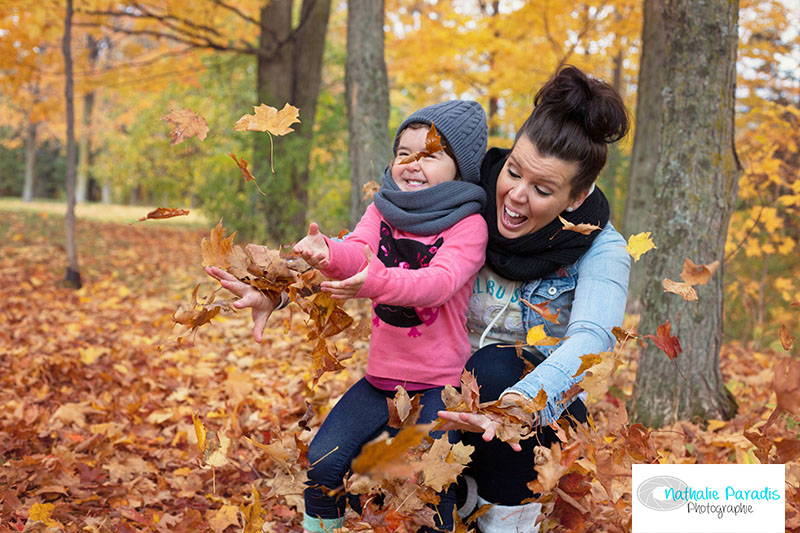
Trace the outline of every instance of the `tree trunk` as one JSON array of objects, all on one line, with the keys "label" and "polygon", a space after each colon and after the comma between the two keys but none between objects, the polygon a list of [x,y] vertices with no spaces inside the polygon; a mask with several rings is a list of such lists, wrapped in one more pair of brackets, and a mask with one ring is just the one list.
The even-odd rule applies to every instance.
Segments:
[{"label": "tree trunk", "polygon": [[[663,278],[679,279],[684,259],[688,257],[700,265],[723,260],[727,226],[737,197],[739,165],[733,146],[733,130],[738,8],[738,0],[666,0],[662,19],[665,32],[665,69],[662,89],[642,87],[664,95],[662,142],[661,153],[654,177],[654,194],[649,203],[653,216],[652,228],[658,248],[652,252],[645,292],[643,316],[639,328],[640,333],[655,333],[658,326],[668,320],[672,322],[672,335],[677,336],[684,350],[673,362],[652,343],[640,354],[633,396],[632,420],[656,427],[678,419],[709,418],[728,419],[736,413],[736,402],[724,386],[720,370],[719,353],[722,340],[723,280],[722,269],[714,275],[708,285],[696,287],[700,301],[687,302],[677,295],[663,292]],[[645,85],[653,81],[647,77],[643,79]],[[676,364],[681,370],[686,379],[676,369]]]},{"label": "tree trunk", "polygon": [[[618,143],[613,143],[608,149],[607,163],[600,175],[598,181],[610,203],[613,222],[616,226],[620,222],[617,218],[623,211],[620,207],[620,196],[618,193],[617,179],[621,172],[620,166],[623,164],[623,156]],[[624,100],[625,88],[623,85],[623,49],[618,36],[617,43],[618,50],[613,59],[613,70],[612,85]],[[618,13],[617,18],[621,17]]]},{"label": "tree trunk", "polygon": [[[627,189],[622,231],[626,237],[645,231],[655,232],[652,221],[652,201],[655,191],[653,177],[656,172],[662,143],[661,138],[663,100],[662,91],[665,81],[665,38],[663,22],[664,0],[644,0],[642,40],[642,50],[638,80],[635,133]],[[650,254],[645,254],[631,270],[627,307],[628,313],[640,313]]]},{"label": "tree trunk", "polygon": [[[255,198],[263,214],[268,236],[278,243],[287,243],[300,237],[304,233],[307,208],[310,154],[317,100],[321,84],[322,61],[330,9],[330,0],[303,0],[298,25],[292,29],[292,0],[274,0],[261,9],[261,49],[268,55],[259,55],[257,65],[257,92],[260,102],[280,109],[287,102],[299,108],[301,123],[293,126],[295,131],[287,136],[274,139],[274,156],[270,156],[270,140],[262,135],[257,137],[254,153],[254,167],[257,177],[262,178],[262,188],[268,196]],[[276,173],[272,176],[265,163],[272,159]]]},{"label": "tree trunk", "polygon": [[349,0],[348,7],[347,58],[345,75],[349,138],[350,183],[350,227],[354,227],[365,211],[369,201],[362,201],[364,184],[372,180],[380,183],[384,168],[389,162],[392,155],[390,134],[388,130],[389,106],[388,78],[384,54],[384,0]]},{"label": "tree trunk", "polygon": [[75,190],[76,174],[74,122],[73,81],[71,46],[71,32],[73,9],[72,0],[67,0],[64,32],[62,44],[62,48],[65,64],[66,129],[67,141],[66,181],[65,186],[67,207],[65,224],[66,232],[66,246],[68,265],[66,270],[65,281],[76,289],[81,287],[81,282],[75,238]]},{"label": "tree trunk", "polygon": [[34,200],[35,178],[35,168],[37,144],[36,139],[38,123],[32,122],[28,120],[25,133],[25,156],[24,179],[23,195],[22,196],[23,202],[30,202]]},{"label": "tree trunk", "polygon": [[103,183],[101,190],[101,202],[105,205],[111,204],[111,188],[109,183]]},{"label": "tree trunk", "polygon": [[[89,170],[91,151],[91,122],[95,96],[94,91],[88,91],[83,97],[83,112],[82,117],[78,151],[78,160],[76,194],[76,202],[83,203],[89,200]],[[89,65],[90,70],[93,70],[99,54],[99,42],[90,33],[87,37],[87,42]]]}]

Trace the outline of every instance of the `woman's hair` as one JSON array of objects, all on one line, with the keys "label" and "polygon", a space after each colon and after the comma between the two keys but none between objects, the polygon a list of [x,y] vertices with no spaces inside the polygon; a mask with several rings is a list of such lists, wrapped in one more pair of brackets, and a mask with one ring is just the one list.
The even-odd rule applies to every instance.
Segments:
[{"label": "woman's hair", "polygon": [[577,174],[572,181],[570,193],[572,197],[589,188],[595,180],[606,162],[608,144],[618,141],[626,135],[629,127],[629,120],[625,106],[620,96],[614,88],[604,81],[590,77],[574,66],[566,66],[557,72],[537,93],[534,100],[534,109],[516,135],[515,143],[523,134],[529,139],[542,156],[577,162],[579,166]]},{"label": "woman's hair", "polygon": [[[454,153],[444,137],[440,132],[439,134],[442,138],[444,145],[443,151],[452,159],[456,167],[456,172],[453,181],[461,181],[461,176],[458,162]],[[418,122],[412,122],[405,127],[397,136],[398,140],[401,134],[408,129],[416,130],[417,129],[430,129],[430,126],[424,123]],[[394,164],[394,158],[390,166]]]}]

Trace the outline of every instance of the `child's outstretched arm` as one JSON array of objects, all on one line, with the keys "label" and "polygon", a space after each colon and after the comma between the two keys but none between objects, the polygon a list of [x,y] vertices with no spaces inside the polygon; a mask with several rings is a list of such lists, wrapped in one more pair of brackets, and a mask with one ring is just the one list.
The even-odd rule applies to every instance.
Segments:
[{"label": "child's outstretched arm", "polygon": [[275,307],[275,303],[273,302],[257,289],[239,280],[229,273],[216,267],[206,267],[205,269],[208,275],[218,280],[222,286],[240,298],[240,299],[234,302],[233,306],[238,309],[244,309],[250,307],[254,324],[253,329],[253,337],[256,342],[260,343],[263,337],[263,333],[268,319]]}]

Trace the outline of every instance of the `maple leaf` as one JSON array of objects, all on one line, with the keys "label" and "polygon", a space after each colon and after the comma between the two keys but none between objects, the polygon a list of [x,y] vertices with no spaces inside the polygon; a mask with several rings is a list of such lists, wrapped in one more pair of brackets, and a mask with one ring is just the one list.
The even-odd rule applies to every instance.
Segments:
[{"label": "maple leaf", "polygon": [[165,219],[180,216],[184,216],[189,214],[189,210],[182,209],[176,208],[168,208],[160,207],[148,213],[144,217],[140,217],[137,221],[144,221],[150,219]]},{"label": "maple leaf", "polygon": [[222,218],[217,225],[212,231],[208,238],[204,237],[201,242],[201,246],[203,261],[202,266],[215,266],[222,269],[227,269],[229,266],[229,257],[232,253],[233,241],[237,232],[232,233],[228,238],[224,237],[225,230],[222,225]]},{"label": "maple leaf", "polygon": [[544,329],[544,325],[541,324],[529,329],[526,338],[526,344],[530,346],[542,346],[557,345],[566,338],[557,338],[548,336]]},{"label": "maple leaf", "polygon": [[222,467],[229,463],[227,456],[231,441],[222,431],[217,437],[216,432],[208,432],[203,424],[196,415],[192,415],[196,434],[198,447],[206,464],[213,467]]},{"label": "maple leaf", "polygon": [[406,427],[399,432],[394,438],[390,440],[387,432],[368,443],[362,448],[361,452],[352,462],[352,469],[354,473],[367,474],[379,478],[399,478],[410,477],[420,469],[419,463],[415,464],[406,460],[406,452],[411,448],[420,444],[434,425],[433,423]]},{"label": "maple leaf", "polygon": [[28,515],[28,522],[40,522],[49,527],[53,527],[58,528],[60,524],[50,517],[55,508],[55,505],[51,503],[36,503],[31,506]]},{"label": "maple leaf", "polygon": [[781,345],[784,350],[788,351],[791,349],[793,342],[796,337],[790,334],[788,328],[782,323],[780,330],[780,335]]},{"label": "maple leaf", "polygon": [[523,298],[519,300],[528,307],[536,312],[546,320],[553,323],[558,323],[558,316],[561,310],[560,309],[554,314],[553,314],[549,305],[552,300],[548,300],[538,304],[532,304]]},{"label": "maple leaf", "polygon": [[635,261],[638,261],[643,254],[656,247],[651,238],[651,232],[642,232],[642,233],[631,235],[626,246],[626,251],[633,257]]},{"label": "maple leaf", "polygon": [[430,449],[424,453],[421,460],[422,466],[422,483],[437,492],[441,492],[457,479],[470,460],[470,455],[474,450],[474,446],[469,446],[458,443],[451,445],[446,434],[434,441]]},{"label": "maple leaf", "polygon": [[668,320],[663,324],[657,327],[657,335],[655,336],[649,334],[643,336],[652,340],[653,340],[656,346],[672,360],[676,359],[682,350],[678,338],[675,336],[671,336],[671,322]]},{"label": "maple leaf", "polygon": [[252,181],[261,195],[266,196],[268,195],[262,191],[255,177],[251,172],[248,167],[248,162],[243,157],[238,159],[236,155],[232,153],[226,154],[233,159],[236,163],[240,170],[243,178],[244,178],[246,183]]},{"label": "maple leaf", "polygon": [[685,258],[680,277],[686,283],[690,285],[706,285],[720,265],[720,261],[715,261],[709,264],[703,265],[695,265],[689,258]]},{"label": "maple leaf", "polygon": [[540,493],[552,491],[556,486],[563,475],[567,473],[578,458],[580,454],[580,441],[575,441],[562,449],[561,445],[555,441],[549,449],[540,450],[547,459],[541,464],[536,464],[534,468],[538,474],[537,479],[527,484],[528,488],[536,493]]},{"label": "maple leaf", "polygon": [[664,291],[680,295],[687,301],[697,301],[698,297],[696,291],[690,284],[674,281],[664,277],[662,284]]},{"label": "maple leaf", "polygon": [[614,352],[602,352],[599,354],[589,354],[592,356],[591,361],[596,357],[600,357],[599,361],[594,362],[592,366],[588,369],[579,384],[582,389],[586,391],[589,396],[593,398],[599,398],[604,397],[609,388],[612,377],[622,361],[616,356]]},{"label": "maple leaf", "polygon": [[181,143],[186,138],[196,136],[201,142],[205,139],[209,129],[204,118],[188,108],[184,108],[179,111],[173,110],[161,119],[175,125],[169,134],[171,141],[171,146]]},{"label": "maple leaf", "polygon": [[363,195],[361,200],[364,202],[368,200],[372,200],[375,193],[377,193],[380,188],[379,184],[373,180],[366,182],[362,188]]},{"label": "maple leaf", "polygon": [[438,133],[433,122],[426,135],[425,144],[425,149],[408,155],[398,162],[401,164],[408,164],[423,158],[441,150],[446,146],[442,144],[440,135]]},{"label": "maple leaf", "polygon": [[295,123],[300,123],[299,117],[299,109],[287,103],[284,106],[280,111],[275,108],[262,103],[258,106],[254,106],[254,115],[243,115],[235,124],[233,129],[236,131],[246,131],[267,132],[272,135],[282,136],[294,131],[290,126]]},{"label": "maple leaf", "polygon": [[580,366],[573,376],[573,377],[577,377],[588,369],[601,362],[603,358],[601,354],[592,353],[579,356],[582,362]]},{"label": "maple leaf", "polygon": [[559,215],[558,217],[561,222],[563,226],[562,228],[563,230],[576,232],[585,235],[589,235],[593,232],[597,230],[602,230],[602,228],[598,226],[585,223],[578,224],[574,224],[568,221]]},{"label": "maple leaf", "polygon": [[785,411],[794,415],[800,415],[800,360],[796,359],[785,359],[776,364],[773,382],[773,387],[775,391],[778,409]]},{"label": "maple leaf", "polygon": [[645,343],[642,341],[641,336],[633,332],[624,329],[620,327],[615,327],[611,329],[617,341],[624,345],[628,340],[632,339],[636,339],[637,343],[643,348],[645,347]]},{"label": "maple leaf", "polygon": [[172,320],[176,323],[189,327],[191,332],[195,332],[201,326],[208,323],[223,310],[229,311],[230,307],[226,304],[222,303],[214,303],[215,296],[219,288],[212,291],[203,301],[203,303],[198,302],[197,295],[200,285],[198,284],[195,288],[192,294],[192,303],[182,305],[173,313]]},{"label": "maple leaf", "polygon": [[395,397],[392,399],[386,398],[389,411],[389,426],[398,429],[415,424],[419,418],[422,408],[420,404],[421,396],[416,394],[412,400],[402,385],[397,385]]}]

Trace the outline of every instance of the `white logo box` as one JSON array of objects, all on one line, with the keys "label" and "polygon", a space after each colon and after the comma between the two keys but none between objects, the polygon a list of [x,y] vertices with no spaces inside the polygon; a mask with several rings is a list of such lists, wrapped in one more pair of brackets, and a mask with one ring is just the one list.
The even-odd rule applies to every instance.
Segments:
[{"label": "white logo box", "polygon": [[716,464],[634,464],[632,475],[633,533],[785,533],[785,468],[783,464],[764,465]]}]

